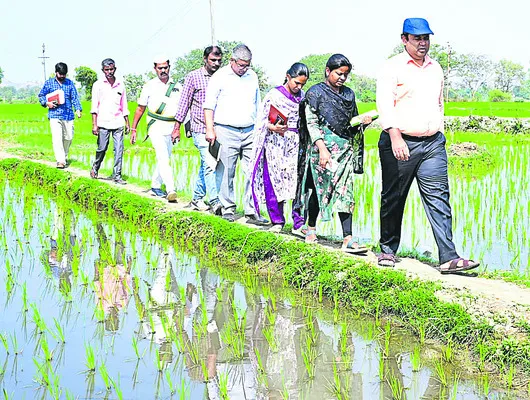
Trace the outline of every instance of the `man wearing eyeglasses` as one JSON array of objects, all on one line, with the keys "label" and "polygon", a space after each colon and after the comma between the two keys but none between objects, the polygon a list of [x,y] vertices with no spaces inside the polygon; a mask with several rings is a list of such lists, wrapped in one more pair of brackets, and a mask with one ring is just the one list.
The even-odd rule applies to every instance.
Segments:
[{"label": "man wearing eyeglasses", "polygon": [[244,203],[244,211],[248,223],[259,225],[269,224],[267,220],[256,214],[252,199],[248,167],[252,153],[254,128],[260,97],[257,74],[250,69],[252,56],[250,49],[245,44],[239,44],[233,50],[229,65],[219,69],[211,78],[206,93],[206,97],[203,105],[206,128],[205,139],[211,143],[217,141],[220,145],[220,153],[216,171],[216,176],[219,198],[223,208],[222,213],[224,219],[231,222],[235,220],[236,205],[234,191],[234,179],[238,159],[242,160],[242,167],[245,172]]},{"label": "man wearing eyeglasses", "polygon": [[401,228],[405,204],[411,184],[415,178],[439,251],[439,269],[442,274],[462,272],[477,267],[480,263],[461,258],[457,253],[452,238],[452,218],[449,200],[449,188],[444,130],[443,73],[439,63],[428,56],[432,32],[427,21],[422,18],[409,18],[404,21],[401,39],[404,46],[404,51],[388,60],[382,70],[377,82],[377,105],[383,130],[378,144],[382,171],[382,184],[380,218],[380,243],[381,253],[378,258],[379,265],[393,267],[395,263],[395,255],[400,244]]}]

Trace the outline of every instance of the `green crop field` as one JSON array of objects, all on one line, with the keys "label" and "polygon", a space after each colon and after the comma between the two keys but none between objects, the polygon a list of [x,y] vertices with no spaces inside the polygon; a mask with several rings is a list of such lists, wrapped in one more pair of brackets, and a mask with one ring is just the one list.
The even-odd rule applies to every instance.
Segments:
[{"label": "green crop field", "polygon": [[[499,117],[508,118],[530,118],[530,102],[450,102],[445,104],[445,116],[461,116],[465,117],[473,115],[474,116]],[[376,108],[376,103],[358,103],[359,112],[365,112]]]}]

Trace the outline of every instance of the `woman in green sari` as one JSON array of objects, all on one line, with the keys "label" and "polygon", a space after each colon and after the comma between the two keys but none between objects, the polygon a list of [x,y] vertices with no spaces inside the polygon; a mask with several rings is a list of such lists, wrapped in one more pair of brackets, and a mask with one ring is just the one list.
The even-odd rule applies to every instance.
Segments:
[{"label": "woman in green sari", "polygon": [[370,117],[363,118],[362,125],[354,128],[350,125],[351,118],[358,115],[354,92],[344,85],[352,68],[348,59],[342,54],[333,54],[327,62],[325,72],[325,82],[318,83],[309,89],[302,107],[305,120],[301,128],[301,141],[306,143],[305,152],[301,151],[299,165],[298,205],[307,216],[306,242],[313,243],[317,241],[316,232],[316,221],[319,214],[323,222],[331,220],[333,212],[338,212],[343,232],[343,250],[350,253],[365,253],[367,249],[352,240],[352,214],[354,207],[353,185],[354,173],[363,173],[363,128],[372,121]]}]

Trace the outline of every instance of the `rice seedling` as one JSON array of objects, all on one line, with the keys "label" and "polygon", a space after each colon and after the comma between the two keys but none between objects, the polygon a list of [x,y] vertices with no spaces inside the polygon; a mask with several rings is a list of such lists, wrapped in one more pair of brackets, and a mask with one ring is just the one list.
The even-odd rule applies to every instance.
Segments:
[{"label": "rice seedling", "polygon": [[391,389],[392,397],[393,400],[401,400],[406,398],[405,389],[403,385],[402,380],[395,376],[392,372],[389,377],[387,379],[387,383]]},{"label": "rice seedling", "polygon": [[421,346],[416,345],[410,355],[410,359],[412,367],[412,372],[418,372],[421,368],[420,347]]},{"label": "rice seedling", "polygon": [[342,382],[339,375],[337,366],[335,362],[333,362],[333,381],[331,381],[326,378],[327,383],[326,387],[329,392],[338,400],[344,400],[348,399],[348,390],[342,386]]},{"label": "rice seedling", "polygon": [[226,373],[221,373],[218,375],[219,381],[219,393],[222,400],[229,400],[228,391],[228,374]]},{"label": "rice seedling", "polygon": [[[177,392],[179,399],[188,399],[189,397],[189,392],[190,390],[188,386],[184,377],[182,377],[180,386],[178,387]],[[221,398],[224,399],[222,389],[220,384],[220,388]],[[228,399],[228,397],[225,398]]]},{"label": "rice seedling", "polygon": [[5,350],[8,355],[10,354],[9,351],[8,339],[7,334],[3,333],[0,333],[0,341],[1,341],[3,346]]},{"label": "rice seedling", "polygon": [[278,352],[278,346],[274,333],[274,327],[272,326],[268,326],[270,327],[265,327],[262,331],[263,335],[265,338],[271,351],[274,353]]},{"label": "rice seedling", "polygon": [[32,317],[32,319],[36,327],[36,333],[41,334],[47,331],[47,327],[35,303],[31,303],[30,306],[33,312]]},{"label": "rice seedling", "polygon": [[451,341],[448,341],[447,345],[442,346],[442,358],[447,362],[452,362],[454,358],[453,346]]},{"label": "rice seedling", "polygon": [[40,346],[42,350],[44,358],[45,361],[48,362],[52,360],[53,356],[52,351],[50,351],[48,343],[45,335],[42,335],[40,338]]},{"label": "rice seedling", "polygon": [[87,369],[86,372],[92,373],[95,372],[96,368],[96,361],[93,348],[90,344],[86,343],[84,344],[85,350],[85,354],[86,358],[85,361],[85,365]]},{"label": "rice seedling", "polygon": [[378,370],[379,379],[382,383],[384,381],[385,373],[385,358],[382,352],[379,353]]},{"label": "rice seedling", "polygon": [[315,362],[318,355],[315,348],[306,344],[306,347],[301,347],[301,351],[304,364],[307,373],[310,380],[312,380],[315,376]]},{"label": "rice seedling", "polygon": [[28,304],[27,289],[27,285],[25,281],[22,286],[22,312],[24,313],[28,312]]},{"label": "rice seedling", "polygon": [[17,336],[15,332],[13,332],[10,336],[12,347],[13,353],[14,355],[18,355],[22,353],[23,350],[19,348]]},{"label": "rice seedling", "polygon": [[483,374],[480,380],[481,386],[481,390],[483,395],[484,395],[487,399],[490,392],[490,385],[489,376],[486,372],[485,374]]},{"label": "rice seedling", "polygon": [[104,362],[102,361],[100,366],[99,367],[99,372],[104,384],[107,391],[111,389],[112,388],[111,379],[108,373],[107,367],[106,366]]},{"label": "rice seedling", "polygon": [[446,387],[448,383],[448,379],[445,370],[445,368],[441,359],[437,360],[436,359],[434,363],[435,369],[436,378],[440,383],[442,385]]},{"label": "rice seedling", "polygon": [[513,381],[516,373],[516,368],[514,364],[510,364],[509,368],[506,371],[504,375],[504,381],[508,389],[512,389],[513,385]]},{"label": "rice seedling", "polygon": [[59,321],[55,318],[54,317],[54,322],[56,329],[56,331],[54,332],[50,330],[50,334],[59,342],[62,343],[66,343],[65,338],[64,332],[64,328],[60,325]]},{"label": "rice seedling", "polygon": [[41,363],[35,358],[33,358],[33,362],[36,368],[36,375],[34,378],[37,383],[42,386],[49,386],[51,383],[50,375],[49,364],[45,362]]},{"label": "rice seedling", "polygon": [[389,357],[390,353],[389,354],[390,348],[391,330],[391,326],[389,321],[387,321],[384,331],[384,344],[383,353],[385,357]]},{"label": "rice seedling", "polygon": [[456,400],[459,392],[459,386],[460,378],[458,374],[455,374],[453,381],[451,396],[451,400]]},{"label": "rice seedling", "polygon": [[120,380],[120,376],[118,373],[117,383],[114,379],[110,379],[112,387],[114,388],[114,391],[119,400],[123,400],[123,392],[121,388]]},{"label": "rice seedling", "polygon": [[167,368],[165,372],[166,381],[168,385],[170,391],[170,395],[173,395],[176,391],[176,389],[172,380],[170,371]]}]

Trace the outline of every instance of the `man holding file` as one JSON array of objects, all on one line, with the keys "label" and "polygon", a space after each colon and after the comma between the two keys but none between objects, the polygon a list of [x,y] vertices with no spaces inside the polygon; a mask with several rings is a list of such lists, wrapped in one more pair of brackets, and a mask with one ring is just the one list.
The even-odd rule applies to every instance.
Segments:
[{"label": "man holding file", "polygon": [[73,138],[74,130],[73,122],[74,118],[73,107],[76,111],[77,117],[81,118],[82,109],[78,94],[74,84],[70,79],[66,78],[68,71],[67,64],[60,62],[55,65],[55,77],[48,79],[45,83],[39,94],[39,101],[42,106],[48,108],[48,117],[50,124],[54,154],[57,162],[56,167],[63,170],[67,165],[67,159],[70,146]]}]

